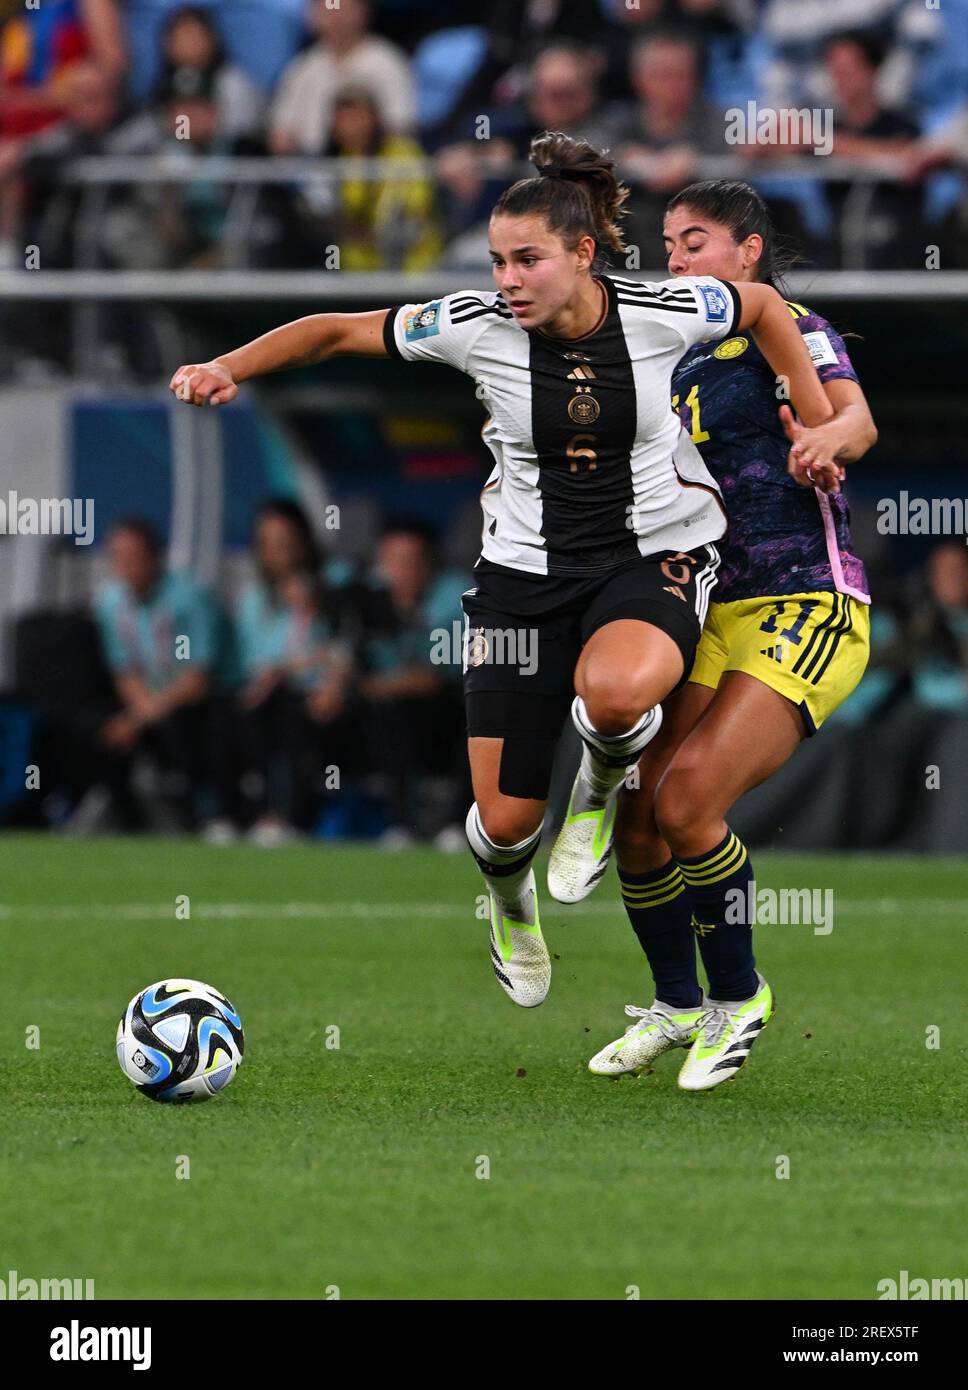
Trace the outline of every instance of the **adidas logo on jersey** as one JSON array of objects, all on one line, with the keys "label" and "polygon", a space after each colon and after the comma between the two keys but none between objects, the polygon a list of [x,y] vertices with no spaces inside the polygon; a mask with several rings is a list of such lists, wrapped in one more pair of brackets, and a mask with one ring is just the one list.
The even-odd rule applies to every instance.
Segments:
[{"label": "adidas logo on jersey", "polygon": [[596,375],[590,366],[580,365],[572,371],[568,373],[566,379],[571,380],[592,380],[596,378]]},{"label": "adidas logo on jersey", "polygon": [[764,649],[760,649],[760,654],[781,664],[785,658],[786,654],[786,648],[781,644],[777,644]]}]

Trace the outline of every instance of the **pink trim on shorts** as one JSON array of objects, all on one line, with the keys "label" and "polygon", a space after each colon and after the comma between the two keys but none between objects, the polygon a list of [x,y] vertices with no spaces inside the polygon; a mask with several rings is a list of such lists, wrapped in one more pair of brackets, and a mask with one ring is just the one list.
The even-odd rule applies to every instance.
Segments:
[{"label": "pink trim on shorts", "polygon": [[836,589],[840,592],[850,596],[867,605],[871,603],[870,595],[854,587],[847,584],[840,556],[832,510],[829,496],[816,488],[815,495],[819,504],[823,521],[828,557]]}]

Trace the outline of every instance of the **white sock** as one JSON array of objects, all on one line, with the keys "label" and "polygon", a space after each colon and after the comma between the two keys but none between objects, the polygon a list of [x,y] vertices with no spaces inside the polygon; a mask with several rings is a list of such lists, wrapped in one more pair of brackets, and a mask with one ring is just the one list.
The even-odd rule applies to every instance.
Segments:
[{"label": "white sock", "polygon": [[478,807],[475,801],[468,812],[465,829],[470,848],[484,879],[504,912],[512,916],[520,909],[524,895],[522,891],[530,876],[532,861],[539,845],[541,834],[541,826],[529,837],[514,846],[499,846],[489,839],[482,826]]},{"label": "white sock", "polygon": [[630,730],[618,735],[603,735],[592,724],[583,700],[577,696],[572,707],[573,721],[583,741],[581,773],[586,784],[591,802],[603,805],[624,779],[629,766],[634,765],[656,732],[661,713],[658,707],[648,710]]}]

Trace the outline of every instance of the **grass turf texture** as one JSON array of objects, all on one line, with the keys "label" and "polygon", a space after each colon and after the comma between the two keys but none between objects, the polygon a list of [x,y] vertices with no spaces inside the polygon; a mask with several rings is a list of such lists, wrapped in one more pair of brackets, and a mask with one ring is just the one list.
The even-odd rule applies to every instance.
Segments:
[{"label": "grass turf texture", "polygon": [[[880,1278],[963,1276],[968,1159],[963,1140],[963,964],[968,933],[965,862],[756,855],[758,885],[832,888],[835,926],[828,937],[796,925],[757,928],[759,962],[779,998],[779,1010],[739,1078],[704,1096],[677,1091],[678,1052],[659,1059],[654,1075],[612,1082],[586,1073],[587,1058],[624,1027],[623,1003],[650,999],[644,962],[616,898],[614,872],[578,913],[541,899],[555,976],[548,1002],[534,1012],[515,1009],[490,975],[486,924],[474,917],[479,884],[469,861],[418,851],[393,856],[364,848],[296,848],[270,852],[133,839],[82,843],[6,835],[0,914],[2,985],[0,992],[0,1276],[94,1278],[97,1297],[324,1297],[334,1284],[343,1298],[621,1298],[636,1284],[644,1297],[874,1298]],[[114,1029],[128,997],[157,978],[182,974],[212,982],[238,1005],[246,1028],[246,1062],[228,1091],[202,1107],[162,1107],[139,1096],[115,1064]],[[177,894],[190,895],[191,920],[175,920]],[[190,1180],[175,1180],[178,1155],[190,1157]],[[27,1026],[40,1026],[40,1050],[25,1047]],[[925,1047],[928,1025],[940,1026],[940,1048]],[[328,1024],[340,1028],[340,1049],[326,1048]],[[776,1177],[778,1155],[789,1157],[790,1179]],[[474,1177],[482,1154],[491,1163],[488,1181]]]}]

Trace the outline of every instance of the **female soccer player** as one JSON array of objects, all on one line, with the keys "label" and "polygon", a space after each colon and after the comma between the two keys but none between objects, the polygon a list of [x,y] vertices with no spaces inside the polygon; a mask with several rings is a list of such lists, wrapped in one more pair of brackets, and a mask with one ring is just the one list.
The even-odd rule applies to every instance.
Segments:
[{"label": "female soccer player", "polygon": [[554,751],[569,704],[584,742],[587,782],[597,795],[609,796],[661,726],[661,702],[690,670],[718,564],[715,543],[726,529],[721,497],[694,444],[668,405],[672,368],[686,350],[750,332],[776,375],[786,378],[801,420],[816,426],[834,414],[789,312],[776,290],[762,283],[731,284],[706,275],[652,285],[602,274],[601,252],[624,247],[618,223],[627,194],[608,159],[582,141],[546,133],[531,146],[538,175],[512,185],[495,206],[489,230],[496,292],[465,291],[429,303],[360,314],[323,314],[297,320],[209,363],[179,367],[170,385],[178,398],[196,405],[229,403],[241,381],[272,371],[352,355],[450,363],[473,378],[490,414],[483,432],[496,463],[482,495],[485,528],[475,587],[465,595],[465,691],[474,796],[466,825],[470,847],[491,894],[491,964],[507,995],[525,1007],[542,1003],[550,984],[550,962],[539,924],[532,860],[539,844]]},{"label": "female soccer player", "polygon": [[[869,645],[868,589],[862,564],[852,552],[846,502],[839,490],[844,464],[859,459],[876,440],[876,429],[842,339],[823,318],[790,301],[787,312],[805,342],[833,414],[816,428],[802,429],[784,407],[777,418],[775,371],[743,333],[689,349],[673,371],[673,402],[723,493],[730,519],[717,588],[688,682],[666,703],[664,726],[640,762],[638,790],[621,789],[614,826],[622,897],[655,979],[654,1005],[625,1010],[636,1021],[588,1064],[595,1074],[639,1072],[670,1047],[689,1047],[678,1082],[686,1090],[705,1090],[736,1074],[773,1010],[771,989],[755,968],[749,905],[756,895],[749,853],[724,819],[738,798],[773,774],[851,692],[866,668]],[[742,183],[716,181],[691,185],[670,201],[663,226],[668,265],[672,277],[716,276],[738,285],[776,281],[776,239],[766,207],[753,189]],[[560,856],[569,861],[571,900],[584,896],[603,871],[605,854],[593,855],[566,828]],[[580,797],[602,845],[608,844],[610,809],[585,790],[579,773],[572,804]],[[696,972],[695,937],[710,984],[704,1000]]]}]

